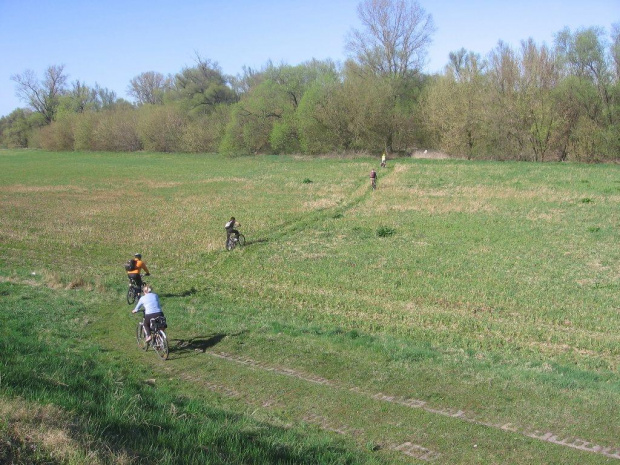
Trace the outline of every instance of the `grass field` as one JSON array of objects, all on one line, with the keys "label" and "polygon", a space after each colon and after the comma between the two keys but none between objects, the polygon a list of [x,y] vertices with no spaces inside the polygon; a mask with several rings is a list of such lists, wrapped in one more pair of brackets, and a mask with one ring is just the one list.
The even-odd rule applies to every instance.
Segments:
[{"label": "grass field", "polygon": [[[371,158],[228,157],[178,154],[53,153],[34,151],[0,151],[0,461],[19,463],[407,463],[579,464],[620,463],[620,166],[397,159],[378,171],[378,190],[370,191],[368,172],[379,163]],[[137,250],[146,260],[169,323],[170,359],[165,362],[137,349],[134,338],[136,321],[125,300],[127,285],[122,264]],[[231,252],[224,251],[224,223],[233,214],[240,222],[248,244]]]}]

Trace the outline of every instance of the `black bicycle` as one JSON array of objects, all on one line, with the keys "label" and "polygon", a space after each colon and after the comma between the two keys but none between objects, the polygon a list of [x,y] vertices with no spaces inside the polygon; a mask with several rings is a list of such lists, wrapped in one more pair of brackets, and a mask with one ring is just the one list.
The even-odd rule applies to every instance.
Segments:
[{"label": "black bicycle", "polygon": [[244,246],[245,244],[245,237],[242,233],[237,237],[233,234],[231,234],[228,238],[226,242],[226,250],[231,251],[229,250],[233,250],[236,246]]},{"label": "black bicycle", "polygon": [[164,331],[167,327],[165,316],[160,316],[150,320],[151,341],[146,342],[146,332],[144,326],[144,310],[140,310],[143,314],[142,320],[137,324],[136,331],[136,338],[138,347],[143,350],[147,351],[151,346],[162,360],[167,360],[169,353],[169,349],[167,337]]},{"label": "black bicycle", "polygon": [[[135,279],[130,277],[129,280],[129,285],[127,293],[127,303],[130,305],[135,303],[136,299],[140,298],[142,294],[142,290]],[[143,287],[146,283],[142,281],[142,285]]]}]

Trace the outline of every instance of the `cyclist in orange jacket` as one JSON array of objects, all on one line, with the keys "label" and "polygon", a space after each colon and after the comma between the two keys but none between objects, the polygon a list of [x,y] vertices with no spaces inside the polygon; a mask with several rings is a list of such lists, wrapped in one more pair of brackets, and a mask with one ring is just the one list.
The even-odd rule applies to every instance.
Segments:
[{"label": "cyclist in orange jacket", "polygon": [[134,265],[132,269],[127,271],[127,274],[130,281],[134,281],[139,288],[142,289],[142,281],[140,273],[144,269],[145,275],[149,277],[150,273],[146,265],[143,261],[140,253],[134,254],[134,259],[132,259]]}]

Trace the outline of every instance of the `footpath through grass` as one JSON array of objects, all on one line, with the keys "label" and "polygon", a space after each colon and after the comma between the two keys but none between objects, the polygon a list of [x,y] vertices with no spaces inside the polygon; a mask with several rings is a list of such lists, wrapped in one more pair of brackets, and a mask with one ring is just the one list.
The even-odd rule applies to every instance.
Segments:
[{"label": "footpath through grass", "polygon": [[[152,447],[163,463],[404,463],[421,460],[451,463],[613,463],[620,459],[620,338],[617,331],[620,309],[620,166],[396,160],[380,171],[377,191],[370,192],[368,174],[375,160],[266,157],[228,159],[217,156],[143,154],[0,152],[1,257],[0,268],[2,320],[16,323],[3,326],[0,395],[5,403],[58,410],[67,423],[53,426],[75,441],[75,454],[95,454],[102,463],[141,462]],[[132,339],[136,320],[129,315],[122,264],[135,250],[143,253],[170,323],[171,360],[161,363],[153,353],[138,352]],[[223,224],[232,214],[240,221],[248,243],[244,248],[225,252]],[[31,418],[9,418],[0,428],[9,437],[21,426],[38,424]],[[38,450],[57,455],[62,448],[48,445]]]}]

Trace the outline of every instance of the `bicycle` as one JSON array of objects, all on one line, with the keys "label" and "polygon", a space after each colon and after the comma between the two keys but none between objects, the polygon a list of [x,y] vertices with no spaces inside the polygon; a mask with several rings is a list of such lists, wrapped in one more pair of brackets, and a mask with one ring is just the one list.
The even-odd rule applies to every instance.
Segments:
[{"label": "bicycle", "polygon": [[[130,277],[129,280],[129,287],[127,293],[127,303],[130,305],[135,303],[136,299],[142,295],[142,290],[140,286],[139,286],[134,278]],[[147,283],[142,282],[143,287]]]},{"label": "bicycle", "polygon": [[140,310],[143,314],[142,320],[137,324],[136,331],[136,338],[138,347],[146,352],[149,347],[153,347],[158,356],[163,360],[167,360],[169,353],[169,349],[167,337],[164,331],[167,327],[165,316],[160,316],[151,320],[150,319],[151,340],[146,343],[146,332],[144,326],[144,310]]},{"label": "bicycle", "polygon": [[371,186],[373,191],[376,190],[376,178],[371,178]]},{"label": "bicycle", "polygon": [[233,234],[232,234],[227,238],[226,243],[226,250],[230,251],[234,249],[237,245],[242,246],[246,245],[245,244],[245,237],[242,233],[237,237]]}]

